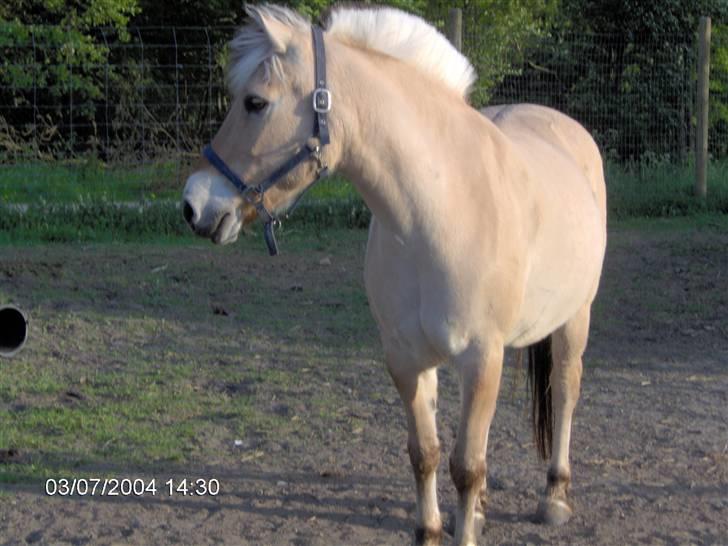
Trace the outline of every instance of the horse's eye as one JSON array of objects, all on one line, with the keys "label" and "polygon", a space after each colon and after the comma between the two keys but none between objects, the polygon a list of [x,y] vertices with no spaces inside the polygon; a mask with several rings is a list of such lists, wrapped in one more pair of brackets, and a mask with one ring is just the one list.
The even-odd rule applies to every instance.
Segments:
[{"label": "horse's eye", "polygon": [[268,102],[258,96],[250,95],[245,97],[244,101],[244,105],[245,109],[248,113],[257,113],[262,111],[268,104]]}]

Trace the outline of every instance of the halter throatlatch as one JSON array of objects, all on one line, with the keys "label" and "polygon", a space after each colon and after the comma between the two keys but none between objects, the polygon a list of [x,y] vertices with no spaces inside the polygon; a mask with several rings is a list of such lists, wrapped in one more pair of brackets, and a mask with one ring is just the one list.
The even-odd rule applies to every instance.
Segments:
[{"label": "halter throatlatch", "polygon": [[301,163],[308,160],[314,160],[317,166],[315,179],[296,199],[287,214],[293,211],[301,198],[313,185],[328,174],[328,168],[322,157],[322,150],[330,141],[327,115],[332,106],[331,93],[326,84],[325,52],[322,28],[312,24],[312,31],[315,62],[315,86],[312,98],[312,105],[315,114],[313,136],[296,154],[275,170],[266,178],[255,186],[247,185],[224,161],[209,144],[203,150],[204,157],[227,179],[233,184],[247,202],[254,206],[263,223],[264,238],[271,256],[278,255],[278,247],[274,232],[275,225],[280,224],[280,220],[264,206],[264,193],[277,183]]}]

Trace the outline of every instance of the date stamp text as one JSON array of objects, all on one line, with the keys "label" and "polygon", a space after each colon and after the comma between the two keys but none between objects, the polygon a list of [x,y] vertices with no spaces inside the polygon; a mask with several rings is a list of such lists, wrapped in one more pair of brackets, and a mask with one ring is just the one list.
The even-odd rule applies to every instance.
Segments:
[{"label": "date stamp text", "polygon": [[166,480],[160,480],[156,478],[50,478],[45,480],[44,487],[44,493],[48,496],[102,496],[111,497],[115,496],[126,497],[161,496],[217,496],[220,492],[220,484],[218,479],[192,478],[170,478]]}]

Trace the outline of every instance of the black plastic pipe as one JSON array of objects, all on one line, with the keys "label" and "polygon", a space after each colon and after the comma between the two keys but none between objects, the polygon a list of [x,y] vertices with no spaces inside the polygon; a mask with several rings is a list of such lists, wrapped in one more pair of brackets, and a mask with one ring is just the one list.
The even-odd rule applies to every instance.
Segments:
[{"label": "black plastic pipe", "polygon": [[28,333],[28,324],[27,319],[21,310],[12,305],[0,306],[0,357],[10,358],[19,352],[25,344]]}]

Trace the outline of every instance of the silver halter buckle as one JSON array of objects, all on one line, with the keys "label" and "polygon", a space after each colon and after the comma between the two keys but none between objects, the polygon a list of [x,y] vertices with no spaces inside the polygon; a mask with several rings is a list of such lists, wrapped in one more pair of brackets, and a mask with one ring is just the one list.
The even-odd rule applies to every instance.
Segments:
[{"label": "silver halter buckle", "polygon": [[332,109],[332,103],[331,92],[326,88],[321,87],[316,89],[313,94],[313,108],[315,112],[320,113],[327,113]]}]

